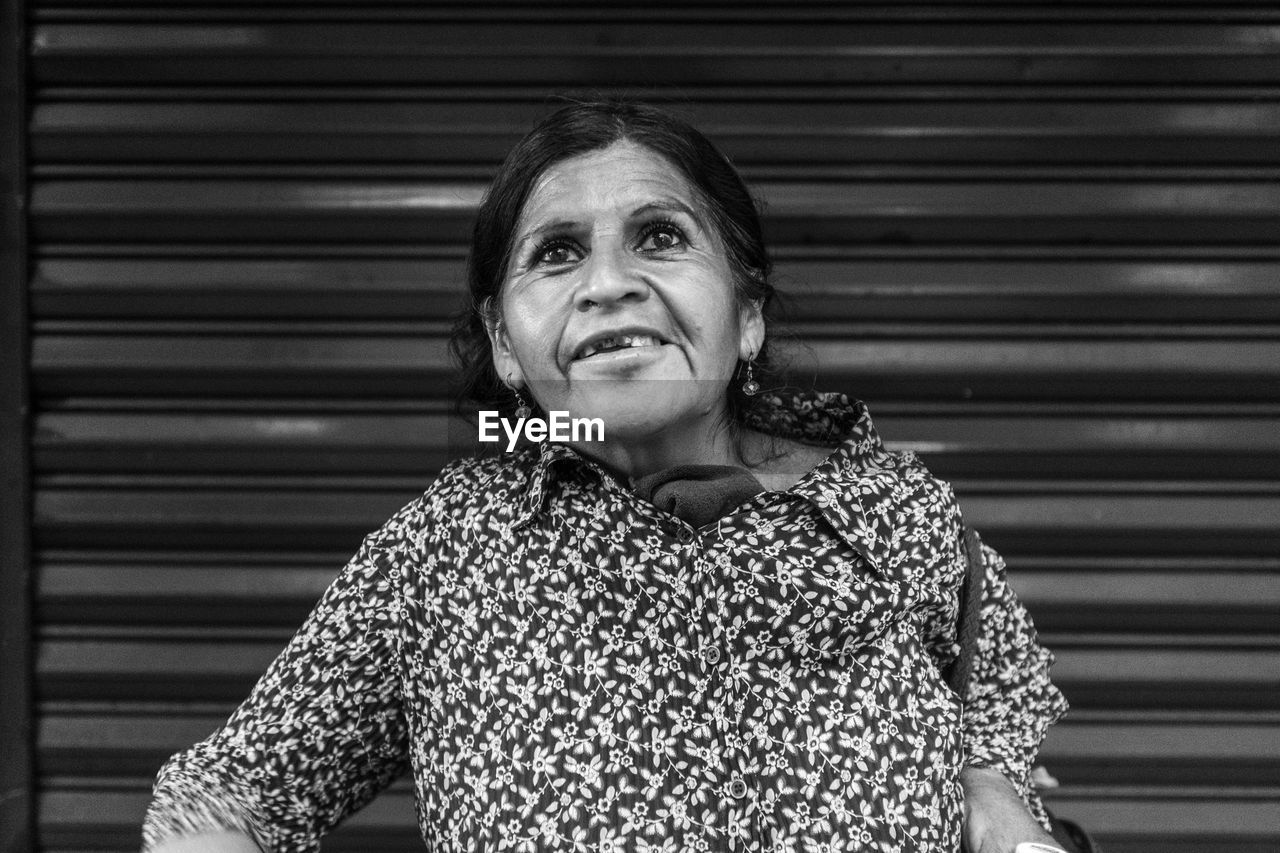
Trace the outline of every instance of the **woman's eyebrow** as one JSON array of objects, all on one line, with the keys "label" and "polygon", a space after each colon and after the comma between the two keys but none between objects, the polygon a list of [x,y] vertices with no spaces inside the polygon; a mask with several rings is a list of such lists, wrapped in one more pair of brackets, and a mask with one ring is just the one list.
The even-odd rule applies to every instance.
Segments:
[{"label": "woman's eyebrow", "polygon": [[655,200],[644,204],[632,211],[630,217],[634,219],[654,211],[683,213],[692,219],[701,227],[702,222],[696,211],[683,201],[674,198]]},{"label": "woman's eyebrow", "polygon": [[575,220],[565,219],[558,219],[541,223],[519,236],[516,243],[518,248],[546,234],[559,232],[572,231],[581,224]]}]

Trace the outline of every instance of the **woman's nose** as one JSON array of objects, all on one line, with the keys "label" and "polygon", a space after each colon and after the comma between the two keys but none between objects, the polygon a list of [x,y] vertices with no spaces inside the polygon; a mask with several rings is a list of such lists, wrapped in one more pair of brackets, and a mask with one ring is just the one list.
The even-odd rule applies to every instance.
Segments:
[{"label": "woman's nose", "polygon": [[575,306],[581,310],[622,301],[640,301],[648,297],[649,288],[642,275],[630,265],[624,251],[612,250],[598,250],[591,253],[585,262],[582,279],[575,297]]}]

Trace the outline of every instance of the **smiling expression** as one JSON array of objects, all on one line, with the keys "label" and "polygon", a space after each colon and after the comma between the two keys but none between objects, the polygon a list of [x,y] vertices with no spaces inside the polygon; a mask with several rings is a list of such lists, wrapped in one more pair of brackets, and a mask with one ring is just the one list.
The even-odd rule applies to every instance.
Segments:
[{"label": "smiling expression", "polygon": [[502,322],[489,330],[497,374],[516,387],[527,388],[544,410],[566,410],[576,417],[604,417],[607,437],[627,439],[675,428],[697,429],[699,421],[724,413],[726,387],[739,359],[751,358],[762,344],[764,329],[758,305],[738,300],[722,243],[687,181],[665,158],[627,141],[550,166],[534,185],[519,218],[501,298]]}]

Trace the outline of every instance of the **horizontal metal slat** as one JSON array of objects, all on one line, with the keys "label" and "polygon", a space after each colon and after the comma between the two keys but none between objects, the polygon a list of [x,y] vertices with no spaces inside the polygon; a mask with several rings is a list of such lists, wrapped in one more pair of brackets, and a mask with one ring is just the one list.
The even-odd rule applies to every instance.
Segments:
[{"label": "horizontal metal slat", "polygon": [[[783,258],[776,263],[774,281],[785,301],[782,324],[819,320],[827,322],[881,320],[1066,320],[1146,323],[1173,320],[1196,323],[1280,321],[1280,261],[1087,260],[1064,258],[1051,261],[976,261],[961,257],[940,261],[905,255],[897,260]],[[466,278],[463,259],[308,258],[272,259],[241,257],[42,258],[35,263],[31,289],[32,311],[36,320],[54,318],[184,319],[188,318],[303,319],[320,317],[446,320],[458,307]]]},{"label": "horizontal metal slat", "polygon": [[198,543],[215,548],[264,548],[292,547],[304,543],[311,548],[340,548],[354,552],[364,534],[375,529],[421,491],[378,492],[228,491],[223,492],[147,491],[57,492],[45,489],[37,496],[34,523],[37,540],[44,546],[105,545],[112,542],[129,546],[145,541],[158,548]]},{"label": "horizontal metal slat", "polygon": [[475,443],[477,427],[446,415],[340,415],[175,413],[48,413],[38,416],[33,442],[39,470],[114,470],[128,472],[196,470],[209,471],[347,472],[369,476],[383,474],[433,476],[456,453]]},{"label": "horizontal metal slat", "polygon": [[1221,853],[1263,853],[1280,843],[1280,831],[1274,815],[1274,798],[1270,796],[1216,796],[1207,793],[1168,797],[1100,794],[1060,792],[1048,799],[1055,813],[1078,822],[1089,830],[1106,849],[1127,853],[1199,853],[1208,849]]},{"label": "horizontal metal slat", "polygon": [[[356,547],[361,534],[374,529],[416,494],[408,492],[274,491],[266,489],[193,492],[189,489],[37,489],[34,528],[40,547],[131,547],[143,541],[157,548],[201,545],[216,548],[277,547]],[[1031,493],[985,494],[968,491],[960,495],[968,521],[986,532],[997,547],[1030,554],[1055,550],[1073,554],[1179,554],[1268,555],[1280,548],[1280,495],[1220,493],[1200,494]]]},{"label": "horizontal metal slat", "polygon": [[66,775],[85,777],[153,777],[167,757],[207,737],[224,723],[227,715],[216,717],[192,717],[169,714],[138,716],[96,714],[71,715],[43,715],[38,720],[35,749],[40,757],[41,776]]},{"label": "horizontal metal slat", "polygon": [[[1167,21],[1196,20],[1217,23],[1239,19],[1256,22],[1280,17],[1266,0],[1236,0],[1218,4],[1181,0],[1133,0],[1114,3],[1089,0],[1065,5],[1039,0],[1021,2],[975,3],[970,0],[903,0],[889,5],[882,0],[850,0],[834,4],[831,0],[796,0],[780,7],[776,0],[688,0],[663,10],[665,20],[681,19],[738,21],[787,20],[907,20],[919,23],[927,21],[1032,20],[1073,21]],[[545,20],[547,0],[421,0],[408,6],[394,0],[363,3],[354,7],[349,0],[275,0],[259,16],[273,19],[372,20],[447,19],[470,21],[497,19]],[[229,6],[240,16],[252,17],[260,0],[176,0],[155,11],[156,3],[145,0],[93,0],[95,14],[112,19],[183,20],[193,17],[224,19]],[[554,0],[553,8],[600,20],[623,20],[628,14],[652,20],[653,5],[632,0]],[[33,10],[38,18],[82,20],[86,4],[77,0],[41,0]]]},{"label": "horizontal metal slat", "polygon": [[455,378],[444,339],[409,336],[302,338],[260,336],[232,338],[82,336],[43,337],[33,346],[32,373],[43,377],[40,393],[57,394],[75,393],[152,394],[184,389],[186,393],[204,396],[256,394],[318,396],[341,395],[366,398],[387,396],[446,397]]},{"label": "horizontal metal slat", "polygon": [[[1276,726],[1228,724],[1213,725],[1150,723],[1075,723],[1068,718],[1052,727],[1039,758],[1065,786],[1140,785],[1155,789],[1192,785],[1220,784],[1237,789],[1280,784],[1280,730]],[[200,741],[223,724],[228,714],[199,716],[98,714],[46,714],[40,718],[36,742],[43,776],[119,777],[152,775],[169,755]]]},{"label": "horizontal metal slat", "polygon": [[[816,377],[817,387],[845,389],[871,402],[907,399],[1079,399],[1269,401],[1280,399],[1280,340],[1080,340],[1043,338],[1022,340],[947,339],[934,336],[856,341],[810,340],[779,355],[794,376]],[[456,379],[444,339],[415,336],[295,336],[69,335],[37,334],[32,341],[33,388],[37,396],[82,395],[200,395],[205,397],[253,395],[450,398]]]},{"label": "horizontal metal slat", "polygon": [[88,564],[43,568],[38,572],[36,614],[40,624],[196,625],[215,624],[290,630],[300,624],[339,571],[342,559],[325,566],[134,565]]},{"label": "horizontal metal slat", "polygon": [[939,418],[892,416],[875,418],[878,431],[891,448],[918,452],[934,472],[945,478],[982,477],[1108,478],[1158,481],[1167,478],[1280,478],[1280,424],[1269,418],[1140,417],[1136,415],[1024,417]]},{"label": "horizontal metal slat", "polygon": [[1253,400],[1272,398],[1280,388],[1280,347],[1269,341],[1197,341],[1055,340],[1048,336],[1033,340],[941,340],[934,338],[845,342],[825,340],[807,341],[787,362],[795,375],[818,375],[820,387],[851,389],[857,395],[871,402],[928,396],[937,399],[1051,399],[1061,402],[1074,399],[1216,399]]},{"label": "horizontal metal slat", "polygon": [[961,493],[966,518],[1001,550],[1026,553],[1115,554],[1201,554],[1270,555],[1280,546],[1280,497],[1215,495],[1038,495],[992,495]]},{"label": "horizontal metal slat", "polygon": [[[1067,797],[1061,794],[1051,800],[1056,812],[1085,824],[1109,850],[1125,853],[1200,853],[1207,849],[1220,853],[1265,853],[1280,841],[1274,818],[1274,802],[1263,797],[1235,796],[1141,797],[1091,796]],[[42,838],[52,851],[118,849],[137,850],[138,830],[150,796],[143,790],[64,790],[46,792],[38,802]],[[390,792],[381,796],[325,841],[325,849],[338,851],[403,850],[420,846],[411,797]]]},{"label": "horizontal metal slat", "polygon": [[[1056,656],[1053,678],[1077,709],[1151,708],[1158,709],[1275,710],[1275,693],[1280,681],[1280,648],[1161,646],[1106,645],[1105,637],[1088,646],[1064,644],[1047,635],[1044,639]],[[207,640],[47,639],[37,643],[36,666],[41,701],[68,701],[78,699],[146,699],[150,701],[201,700],[237,701],[244,697],[285,643],[281,641],[214,640],[208,630]]]},{"label": "horizontal metal slat", "polygon": [[241,701],[284,646],[284,641],[246,641],[240,640],[170,641],[87,640],[44,641],[37,644],[38,700],[106,699],[191,700],[195,699]]},{"label": "horizontal metal slat", "polygon": [[1053,651],[1056,661],[1051,675],[1077,710],[1127,708],[1161,710],[1184,708],[1225,710],[1230,709],[1275,710],[1275,691],[1280,682],[1280,652],[1273,648],[1253,649],[1242,647],[1223,649],[1201,646],[1178,637],[1176,647],[1107,646],[1105,635],[1089,645],[1068,645],[1047,634],[1042,639]]},{"label": "horizontal metal slat", "polygon": [[[449,460],[470,450],[478,437],[475,423],[443,414],[357,414],[265,412],[254,414],[212,410],[157,412],[119,411],[43,412],[36,417],[32,443],[35,471],[40,475],[62,472],[181,473],[304,473],[430,477]],[[1280,480],[1280,418],[1228,416],[1217,417],[1099,416],[1025,417],[876,417],[877,430],[891,449],[918,452],[934,472],[943,477],[1002,477],[1137,479],[1230,479],[1236,477]]]},{"label": "horizontal metal slat", "polygon": [[[911,182],[770,182],[756,183],[755,190],[766,203],[765,229],[772,243],[883,244],[981,242],[992,244],[1087,242],[1112,245],[1165,243],[1271,244],[1280,224],[1280,182]],[[108,181],[50,181],[34,185],[32,193],[32,231],[36,241],[192,241],[367,241],[454,245],[466,241],[484,187],[477,183],[342,181],[285,181],[266,179],[240,182],[201,180]]]},{"label": "horizontal metal slat", "polygon": [[[1108,85],[1098,82],[1074,85],[1049,83],[1009,85],[994,81],[984,84],[835,84],[805,91],[789,85],[754,85],[748,88],[690,84],[673,93],[652,86],[602,85],[585,94],[591,97],[617,97],[665,104],[679,113],[685,106],[706,102],[789,102],[801,97],[802,102],[878,103],[965,102],[1002,103],[1035,100],[1047,102],[1144,102],[1159,103],[1206,102],[1238,103],[1243,95],[1256,102],[1272,102],[1280,92],[1280,86],[1262,85],[1243,87],[1217,83],[1166,85],[1156,83]],[[555,93],[516,84],[394,85],[345,86],[331,83],[282,83],[260,81],[239,83],[172,85],[135,84],[96,86],[91,83],[36,87],[38,103],[167,102],[178,100],[201,103],[284,102],[310,100],[332,102],[368,101],[483,102],[540,103],[553,110]]]},{"label": "horizontal metal slat", "polygon": [[245,257],[190,259],[48,259],[36,262],[31,287],[33,316],[192,318],[196,317],[277,317],[301,320],[310,317],[447,319],[460,303],[465,272],[461,259],[392,260],[371,258],[332,262],[319,259],[267,260]]},{"label": "horizontal metal slat", "polygon": [[[750,100],[737,103],[678,103],[669,105],[718,143],[741,168],[764,163],[843,165],[878,162],[975,163],[1128,163],[1144,165],[1243,164],[1274,165],[1273,151],[1280,142],[1280,108],[1266,102],[1008,102],[979,100],[906,103],[831,101],[815,97],[788,101]],[[139,101],[37,103],[31,122],[31,156],[34,163],[330,163],[497,164],[532,124],[549,110],[541,100],[513,102],[389,101],[371,100],[319,103],[313,100],[208,103]]]},{"label": "horizontal metal slat", "polygon": [[1217,571],[1066,571],[1062,572],[1028,571],[1014,559],[1009,581],[1034,617],[1038,629],[1049,632],[1151,632],[1180,633],[1190,637],[1198,633],[1269,633],[1280,623],[1280,577],[1270,573]]},{"label": "horizontal metal slat", "polygon": [[640,84],[644,85],[789,83],[958,82],[1265,83],[1280,79],[1280,41],[1267,26],[1130,23],[1040,25],[991,23],[977,29],[961,24],[921,27],[918,22],[794,23],[773,21],[756,24],[715,23],[531,24],[512,22],[496,34],[491,25],[444,22],[377,24],[216,23],[200,24],[37,24],[32,35],[33,78],[38,85],[78,83],[167,83],[271,80],[277,82],[516,83],[539,86]]},{"label": "horizontal metal slat", "polygon": [[[342,557],[323,564],[246,565],[229,559],[225,564],[165,562],[117,563],[107,560],[41,564],[37,574],[36,615],[41,624],[150,625],[231,625],[284,629],[298,625],[338,572]],[[1222,570],[1121,572],[1112,571],[1031,572],[1014,561],[1011,582],[1041,631],[1052,633],[1092,631],[1236,635],[1267,633],[1280,623],[1280,578],[1265,573]]]},{"label": "horizontal metal slat", "polygon": [[304,241],[365,239],[402,240],[413,234],[412,241],[419,244],[456,244],[466,239],[484,188],[479,184],[430,184],[272,181],[240,182],[198,181],[83,181],[46,183],[32,188],[32,232],[37,241],[72,239],[93,233],[94,239],[117,240],[141,237],[148,240],[191,239],[214,243],[238,240],[265,242],[296,238]]},{"label": "horizontal metal slat", "polygon": [[[144,713],[134,714],[107,713],[43,714],[37,727],[36,746],[40,758],[41,776],[55,787],[90,786],[95,782],[126,788],[132,780],[151,780],[168,757],[199,742],[222,726],[237,703],[228,703],[225,713],[217,715],[167,714]],[[407,776],[392,784],[385,795],[391,801],[407,796],[412,799],[410,781]]]},{"label": "horizontal metal slat", "polygon": [[775,283],[787,303],[783,321],[938,317],[954,321],[975,316],[990,320],[1091,320],[1146,322],[1168,319],[1204,322],[1270,318],[1280,308],[1280,263],[1247,260],[1181,261],[1170,258],[1143,260],[1086,260],[1069,256],[1040,261],[980,261],[962,256],[940,260],[905,255],[899,259],[783,259],[777,263]]},{"label": "horizontal metal slat", "polygon": [[[825,165],[806,162],[793,165],[779,162],[743,166],[740,173],[749,186],[774,182],[834,182],[848,184],[863,182],[1063,182],[1067,183],[1162,182],[1173,185],[1204,182],[1264,185],[1276,183],[1280,168],[1250,164],[1198,164],[1159,166],[1116,164],[996,164],[870,163]],[[352,182],[375,181],[397,181],[402,183],[488,181],[493,173],[492,167],[475,164],[405,163],[242,163],[181,163],[49,164],[32,169],[31,178],[35,183],[89,180],[135,181],[209,181],[232,182],[267,180]]]},{"label": "horizontal metal slat", "polygon": [[366,476],[388,475],[430,478],[452,458],[476,444],[476,426],[445,415],[346,415],[264,414],[260,416],[201,413],[120,413],[44,414],[39,416],[33,439],[37,470],[146,472],[167,471],[256,471],[337,473],[344,472]]},{"label": "horizontal metal slat", "polygon": [[1158,607],[1166,605],[1188,606],[1197,604],[1203,607],[1220,609],[1257,607],[1280,610],[1280,577],[1272,573],[1249,572],[1245,573],[1211,572],[1196,574],[1185,572],[1152,572],[1130,573],[1074,571],[1061,573],[1021,572],[1012,581],[1020,596],[1035,613],[1043,605],[1088,607],[1106,605],[1119,609],[1143,606]]},{"label": "horizontal metal slat", "polygon": [[[145,787],[115,788],[96,788],[87,785],[80,787],[68,786],[42,792],[37,798],[37,816],[42,848],[48,850],[137,850],[140,843],[140,829],[151,794]],[[326,838],[323,849],[344,853],[376,850],[399,851],[420,848],[422,843],[417,827],[412,792],[387,791]]]},{"label": "horizontal metal slat", "polygon": [[1280,727],[1273,725],[1202,725],[1155,723],[1072,723],[1069,717],[1051,728],[1037,760],[1069,789],[1078,786],[1125,785],[1143,786],[1220,785],[1224,787],[1274,786],[1280,782]]}]

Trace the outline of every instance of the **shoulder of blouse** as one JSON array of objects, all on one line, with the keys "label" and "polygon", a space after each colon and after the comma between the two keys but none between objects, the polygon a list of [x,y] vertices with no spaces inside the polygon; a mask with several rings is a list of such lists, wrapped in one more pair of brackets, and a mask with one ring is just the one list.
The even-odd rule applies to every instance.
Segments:
[{"label": "shoulder of blouse", "polygon": [[903,480],[911,484],[910,496],[904,503],[903,509],[907,519],[930,520],[944,532],[943,540],[954,544],[956,557],[962,549],[961,532],[963,524],[959,501],[950,482],[933,473],[914,451],[897,451],[891,453],[896,459],[895,463]]},{"label": "shoulder of blouse", "polygon": [[957,553],[954,546],[959,531],[958,510],[951,485],[934,475],[914,452],[890,450],[883,445],[863,408],[858,422],[826,459],[789,490],[813,504],[837,534],[866,559],[872,569],[885,576],[892,574],[890,567],[901,564],[904,550],[926,555],[930,563],[952,564]]},{"label": "shoulder of blouse", "polygon": [[432,537],[447,537],[460,526],[477,524],[483,518],[487,529],[504,526],[524,508],[530,488],[539,471],[538,453],[535,447],[500,456],[477,456],[450,461],[425,491],[400,509],[365,539],[365,549],[374,552],[421,550]]}]

